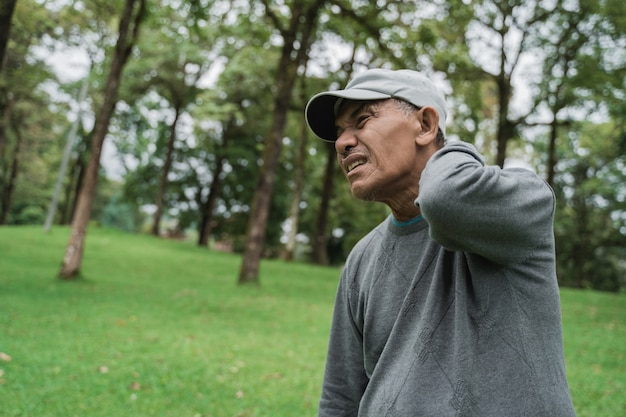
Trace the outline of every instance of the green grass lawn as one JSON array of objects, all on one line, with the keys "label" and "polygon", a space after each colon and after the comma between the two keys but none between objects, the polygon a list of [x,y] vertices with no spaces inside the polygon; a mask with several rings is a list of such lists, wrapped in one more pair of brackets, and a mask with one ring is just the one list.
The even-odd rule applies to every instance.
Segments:
[{"label": "green grass lawn", "polygon": [[[0,398],[0,417],[97,416],[250,417],[316,416],[329,327],[339,269],[276,261],[263,261],[260,287],[235,285],[241,257],[199,249],[192,244],[90,227],[80,281],[63,283],[56,278],[69,234],[68,228],[54,228],[48,235],[39,227],[4,227],[0,229],[0,353]],[[626,296],[584,291],[562,290],[567,368],[578,417],[605,417],[626,416],[626,364]]]}]

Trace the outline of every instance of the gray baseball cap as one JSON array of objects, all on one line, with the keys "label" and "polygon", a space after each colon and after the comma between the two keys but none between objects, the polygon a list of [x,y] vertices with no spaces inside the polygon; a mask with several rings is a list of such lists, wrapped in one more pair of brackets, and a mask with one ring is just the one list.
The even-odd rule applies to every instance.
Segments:
[{"label": "gray baseball cap", "polygon": [[336,113],[341,103],[340,99],[361,100],[376,100],[394,98],[402,99],[419,107],[429,106],[434,108],[439,116],[439,127],[445,135],[446,115],[446,103],[443,93],[426,77],[421,73],[411,70],[370,69],[358,75],[348,83],[346,89],[319,93],[310,99],[305,110],[305,117],[308,125],[315,134],[325,141],[333,142],[337,140],[335,120]]}]

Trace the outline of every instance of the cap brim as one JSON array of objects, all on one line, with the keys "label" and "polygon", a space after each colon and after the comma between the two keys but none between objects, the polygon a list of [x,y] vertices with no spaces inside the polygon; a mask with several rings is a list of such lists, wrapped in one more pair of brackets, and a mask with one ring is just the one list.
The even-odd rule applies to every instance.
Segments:
[{"label": "cap brim", "polygon": [[377,100],[391,98],[391,95],[369,90],[353,89],[341,90],[321,93],[316,95],[309,100],[305,110],[305,119],[311,130],[322,139],[329,142],[333,142],[337,139],[335,119],[335,105],[338,99],[363,100]]}]

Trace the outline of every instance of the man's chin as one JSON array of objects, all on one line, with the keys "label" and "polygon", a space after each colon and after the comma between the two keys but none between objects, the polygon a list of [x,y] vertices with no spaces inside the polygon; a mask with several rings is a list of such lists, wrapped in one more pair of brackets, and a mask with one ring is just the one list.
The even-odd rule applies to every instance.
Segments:
[{"label": "man's chin", "polygon": [[352,195],[356,198],[361,200],[370,202],[375,201],[377,201],[375,193],[370,190],[368,190],[356,187],[352,187],[351,189]]}]

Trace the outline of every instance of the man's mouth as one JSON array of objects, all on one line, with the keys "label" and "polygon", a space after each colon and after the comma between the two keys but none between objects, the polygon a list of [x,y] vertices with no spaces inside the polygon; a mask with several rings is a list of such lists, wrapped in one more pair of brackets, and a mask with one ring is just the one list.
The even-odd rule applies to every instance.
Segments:
[{"label": "man's mouth", "polygon": [[358,159],[346,165],[346,170],[348,173],[357,167],[366,163],[366,160],[364,159]]}]

